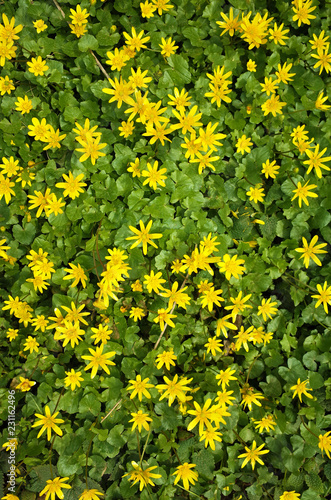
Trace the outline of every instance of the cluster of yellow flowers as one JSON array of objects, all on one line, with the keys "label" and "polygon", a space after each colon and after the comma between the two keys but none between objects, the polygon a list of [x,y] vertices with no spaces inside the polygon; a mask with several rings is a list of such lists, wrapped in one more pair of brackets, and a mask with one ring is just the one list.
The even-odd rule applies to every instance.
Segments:
[{"label": "cluster of yellow flowers", "polygon": [[[194,301],[201,313],[215,320],[210,326],[216,330],[204,345],[203,360],[216,361],[227,352],[238,353],[242,347],[247,352],[253,347],[262,348],[272,340],[273,332],[265,331],[263,324],[278,314],[278,301],[261,297],[258,304],[251,300],[252,294],[236,288],[237,282],[247,271],[248,263],[239,253],[218,255],[220,243],[210,233],[197,244],[195,249],[171,263],[172,274],[183,277],[182,285],[177,279],[172,283],[168,274],[168,288],[162,273],[151,269],[144,271],[144,280],[136,279],[131,285],[132,292],[147,292],[166,299],[165,307],[156,307],[154,311],[148,309],[146,300],[134,296],[124,301],[120,310],[136,323],[146,318],[160,327],[161,338],[167,327],[176,328],[174,308],[189,309]],[[161,99],[153,103],[148,95],[151,76],[139,66],[124,80],[121,71],[141,50],[146,49],[151,37],[132,27],[131,33],[123,32],[124,46],[107,52],[106,64],[121,74],[108,79],[109,87],[101,89],[120,110],[124,106],[124,119],[119,128],[120,136],[127,140],[143,124],[142,136],[148,138],[150,143],[165,146],[175,132],[190,164],[197,163],[200,176],[209,168],[216,171],[214,163],[221,158],[216,154],[226,135],[218,131],[219,123],[202,124],[208,114],[200,111],[185,88],[174,88],[164,108]],[[252,412],[253,404],[261,409],[261,420],[250,419],[259,432],[273,432],[277,425],[264,396],[247,382],[242,380],[234,365],[215,371],[215,379],[220,388],[215,397],[208,397],[200,404],[192,398],[200,388],[191,386],[193,378],[169,374],[176,365],[177,357],[172,348],[158,353],[155,362],[157,368],[167,370],[162,383],[154,384],[140,374],[129,381],[130,399],[168,401],[168,406],[176,405],[181,415],[193,417],[187,425],[187,431],[197,430],[200,442],[214,450],[222,440],[221,424],[226,425],[230,407],[237,404]],[[75,349],[85,338],[84,326],[90,326],[85,317],[93,315],[74,303],[54,310],[55,316],[34,315],[32,307],[23,300],[9,296],[3,307],[26,327],[31,326],[37,331],[54,330],[53,340],[62,342],[62,347]],[[221,13],[223,21],[216,21],[223,34],[240,36],[251,50],[271,42],[284,46],[290,30],[274,23],[268,12],[235,16],[232,6],[228,15]],[[130,279],[128,256],[119,248],[108,249],[93,305],[99,312],[108,308],[111,299],[117,301],[126,278]],[[113,332],[108,326],[109,319],[101,314],[97,326],[91,328],[94,345],[80,358],[88,362],[83,371],[90,370],[91,379],[95,378],[100,368],[109,375],[116,351],[107,351],[107,342]],[[278,65],[276,73],[264,77],[259,90],[269,98],[261,106],[264,115],[280,116],[285,104],[275,92],[284,90],[295,75],[291,61]],[[331,158],[323,156],[327,150],[309,138],[305,125],[298,125],[291,132],[292,142],[299,155],[306,154],[307,175],[313,172],[320,180]],[[36,164],[32,161],[25,170],[14,156],[2,158],[0,178],[0,198],[9,204],[14,193],[15,182],[30,186],[36,175],[31,170]],[[106,156],[106,143],[100,143],[102,134],[87,118],[83,126],[76,121],[74,130],[81,164],[89,159],[94,167],[99,158]],[[168,170],[156,160],[143,162],[138,156],[127,169],[137,181],[155,191],[166,186]],[[55,270],[53,262],[41,247],[26,254],[33,277],[26,279],[40,295],[48,288]],[[224,103],[231,103],[232,71],[226,71],[226,65],[218,65],[206,76],[210,90],[203,95],[219,108]],[[46,144],[42,151],[61,148],[61,141],[67,136],[51,126],[46,120],[33,117],[27,128],[29,137]],[[36,209],[36,217],[62,214],[65,203],[47,186],[44,192],[38,191],[28,195],[31,210]],[[0,65],[15,57],[17,34],[23,29],[3,14],[0,29]],[[141,244],[143,256],[147,256],[150,246],[158,248],[154,240],[163,238],[163,233],[150,233],[153,222],[151,218],[146,225],[139,219],[139,227],[127,226],[133,235],[125,239],[133,242],[130,250]],[[309,41],[316,53],[310,56],[318,60],[314,67],[329,74],[331,66],[328,38],[323,31]],[[63,197],[78,198],[86,186],[83,173],[68,171],[55,187],[63,190]],[[58,425],[65,423],[46,405],[44,414],[35,414],[38,420],[31,427],[40,427],[38,438],[45,432],[50,442],[52,430],[61,437],[64,433]],[[131,461],[132,470],[123,475],[143,489],[162,476],[152,471],[158,466],[149,467]],[[319,236],[313,236],[310,242],[302,238],[303,247],[295,248],[307,269],[312,262],[322,265],[317,255],[325,253],[326,243],[317,244]],[[70,10],[71,32],[80,39],[87,31],[89,13],[79,5]],[[150,431],[153,424],[152,406],[131,412],[132,432]],[[85,289],[89,280],[89,272],[79,264],[69,263],[63,280],[72,281],[70,288],[81,286]],[[186,462],[176,467],[174,485],[181,480],[186,490],[199,479],[195,464]],[[148,19],[173,9],[168,0],[147,0],[140,4],[141,16]],[[309,25],[315,9],[311,1],[293,0],[293,21]],[[243,458],[242,468],[250,463],[253,470],[256,463],[264,464],[260,456],[270,452],[254,440],[238,458]],[[298,181],[291,201],[298,199],[299,206],[318,196],[313,190],[318,187],[308,179],[303,186]],[[48,481],[40,495],[63,498],[62,488],[72,488],[63,482],[69,479],[57,477]],[[326,314],[331,303],[331,286],[325,281],[323,286],[318,283],[315,308],[323,305]],[[235,140],[236,156],[251,152],[256,137],[240,133]],[[28,71],[37,77],[43,77],[50,67],[38,56],[27,62]],[[270,157],[258,167],[266,179],[275,179],[281,167]],[[82,385],[82,371],[71,369],[63,380],[63,385],[73,391]],[[296,384],[288,388],[302,403],[302,395],[312,400],[308,379],[303,381],[299,378]],[[160,52],[167,64],[177,49],[176,40],[161,38]],[[251,202],[264,204],[265,188],[259,182],[245,191]],[[213,281],[205,279],[195,282],[194,274],[205,270],[213,278],[216,270],[222,275],[225,292]],[[23,115],[34,109],[33,99],[17,96],[16,110]],[[319,449],[330,458],[331,446],[331,431],[319,436]],[[24,351],[37,354],[41,345],[31,335],[24,339]],[[0,78],[0,94],[9,94],[15,89],[14,82],[6,76]],[[0,241],[0,258],[12,264],[17,260],[7,254],[6,238]],[[84,491],[79,500],[96,500],[104,494],[94,489]],[[315,109],[324,111],[330,108],[322,90],[315,103]],[[21,377],[16,388],[25,392],[30,390],[36,382]],[[280,500],[294,500],[300,497],[298,493],[284,491]],[[39,34],[48,27],[41,19],[32,23]],[[7,337],[11,343],[19,334],[19,329],[8,328]],[[187,282],[198,289],[198,298],[189,295]],[[250,59],[246,70],[256,72],[256,62]],[[249,325],[242,324],[253,310],[256,314]],[[235,384],[240,386],[240,399],[233,396]],[[217,309],[223,304],[226,314],[220,317]],[[261,219],[254,219],[252,223],[265,224]],[[219,339],[221,333],[227,341]]]},{"label": "cluster of yellow flowers", "polygon": [[14,41],[19,39],[18,33],[23,29],[22,25],[15,26],[15,18],[12,18],[10,22],[7,16],[3,12],[2,16],[3,24],[0,24],[0,66],[4,66],[7,58],[9,60],[15,58],[16,54],[17,47],[14,45]]}]

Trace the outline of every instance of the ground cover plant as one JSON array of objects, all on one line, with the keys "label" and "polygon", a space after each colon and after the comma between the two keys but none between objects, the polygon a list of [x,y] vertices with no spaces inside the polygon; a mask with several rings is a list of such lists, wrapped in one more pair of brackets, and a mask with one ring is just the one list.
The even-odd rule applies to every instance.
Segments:
[{"label": "ground cover plant", "polygon": [[131,498],[167,500],[172,498],[309,500],[328,499],[331,493],[330,328],[331,285],[329,247],[331,243],[330,136],[330,3],[316,0],[273,1],[261,0],[82,0],[8,0],[0,3],[0,149],[0,241],[1,443],[1,496],[7,500],[68,499],[90,500]]}]

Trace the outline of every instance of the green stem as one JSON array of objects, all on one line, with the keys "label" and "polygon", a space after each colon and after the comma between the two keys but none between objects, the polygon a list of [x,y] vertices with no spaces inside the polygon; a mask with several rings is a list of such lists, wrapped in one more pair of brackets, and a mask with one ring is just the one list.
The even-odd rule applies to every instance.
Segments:
[{"label": "green stem", "polygon": [[145,453],[145,452],[148,442],[151,432],[151,426],[150,426],[146,441],[144,447],[139,466],[141,467],[143,458]]},{"label": "green stem", "polygon": [[137,440],[138,450],[140,463],[141,465],[142,459],[140,444],[139,435],[137,428],[135,429],[136,433]]},{"label": "green stem", "polygon": [[302,423],[307,430],[314,436],[318,439],[318,437],[315,433],[311,431],[304,421],[303,417],[302,416],[301,414],[300,416],[300,420],[301,418]]}]

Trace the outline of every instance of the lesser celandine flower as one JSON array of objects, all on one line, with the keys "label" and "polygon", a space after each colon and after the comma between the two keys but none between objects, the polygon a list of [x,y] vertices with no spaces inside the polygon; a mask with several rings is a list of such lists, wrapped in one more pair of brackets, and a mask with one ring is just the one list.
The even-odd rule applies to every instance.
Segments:
[{"label": "lesser celandine flower", "polygon": [[187,462],[183,463],[185,464],[179,465],[176,469],[176,470],[172,475],[176,476],[174,483],[176,485],[181,479],[183,482],[184,488],[189,491],[190,484],[190,482],[193,486],[198,479],[198,473],[192,470],[197,465],[195,464],[191,464]]},{"label": "lesser celandine flower", "polygon": [[293,400],[296,395],[298,395],[300,402],[302,402],[302,394],[303,394],[309,398],[313,400],[313,396],[306,391],[312,391],[312,389],[306,387],[309,382],[309,380],[303,381],[301,383],[300,377],[297,381],[297,384],[293,385],[290,389],[294,391],[294,393],[292,397]]},{"label": "lesser celandine flower", "polygon": [[46,493],[45,500],[48,500],[49,496],[51,497],[51,500],[55,500],[55,495],[61,500],[65,497],[62,491],[62,488],[69,489],[71,488],[71,486],[63,482],[69,479],[69,477],[62,478],[58,477],[55,478],[50,480],[46,481],[47,485],[46,486],[39,494],[40,498],[41,497]]},{"label": "lesser celandine flower", "polygon": [[253,471],[254,470],[256,461],[257,462],[261,464],[264,465],[264,463],[259,456],[265,454],[269,453],[269,450],[262,450],[262,448],[266,445],[264,444],[263,444],[257,448],[256,447],[256,442],[257,441],[253,440],[253,444],[251,449],[245,446],[246,453],[244,453],[238,456],[238,458],[245,458],[241,466],[242,469],[246,464],[250,462],[252,466]]},{"label": "lesser celandine flower", "polygon": [[56,412],[52,415],[48,406],[45,406],[45,415],[39,414],[34,414],[39,419],[31,426],[34,427],[42,426],[37,436],[38,439],[42,435],[45,430],[47,431],[47,438],[49,442],[51,438],[51,431],[53,431],[61,437],[63,433],[57,424],[65,422],[63,419],[55,418],[60,412]]}]

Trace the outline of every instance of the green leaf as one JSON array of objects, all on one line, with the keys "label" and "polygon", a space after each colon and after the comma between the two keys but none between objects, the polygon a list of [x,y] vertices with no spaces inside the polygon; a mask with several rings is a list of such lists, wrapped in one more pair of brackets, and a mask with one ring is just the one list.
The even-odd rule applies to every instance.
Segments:
[{"label": "green leaf", "polygon": [[175,85],[180,85],[187,84],[191,82],[191,74],[189,70],[189,64],[183,56],[177,54],[173,54],[168,58],[168,62],[173,71],[170,71],[169,73]]},{"label": "green leaf", "polygon": [[101,404],[94,393],[87,393],[81,400],[79,404],[79,412],[85,415],[91,413],[96,416],[100,412],[101,408]]},{"label": "green leaf", "polygon": [[30,222],[26,223],[23,229],[20,225],[14,225],[13,228],[13,234],[15,239],[20,243],[24,245],[28,245],[31,244],[34,238],[36,233],[36,229],[34,224]]},{"label": "green leaf", "polygon": [[97,49],[99,44],[98,43],[97,39],[93,36],[89,34],[84,34],[80,39],[78,43],[78,47],[81,52],[85,52],[89,50],[95,50]]},{"label": "green leaf", "polygon": [[192,455],[192,460],[196,465],[196,471],[204,477],[209,480],[213,479],[214,475],[214,467],[215,463],[213,455],[211,451],[203,449],[199,452]]}]

